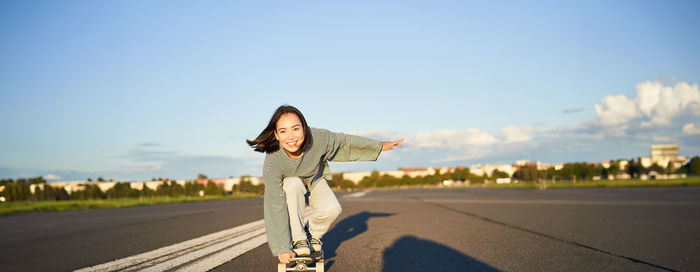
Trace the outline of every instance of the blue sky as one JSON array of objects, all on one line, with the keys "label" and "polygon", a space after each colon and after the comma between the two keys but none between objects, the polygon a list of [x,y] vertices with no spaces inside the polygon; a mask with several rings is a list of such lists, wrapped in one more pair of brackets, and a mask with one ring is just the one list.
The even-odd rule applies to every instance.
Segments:
[{"label": "blue sky", "polygon": [[475,163],[510,163],[521,158],[549,162],[593,161],[647,156],[651,144],[679,143],[681,156],[700,155],[700,35],[699,4],[695,1],[419,1],[286,2],[240,1],[1,1],[0,12],[0,179],[44,175],[63,180],[103,177],[121,180],[139,180],[153,177],[194,178],[200,172],[212,177],[259,175],[263,155],[252,151],[243,141],[258,135],[277,106],[288,103],[301,109],[311,126],[386,140],[405,136],[407,148],[382,154],[378,162],[332,164],[335,171],[391,170],[400,167],[469,165]]}]

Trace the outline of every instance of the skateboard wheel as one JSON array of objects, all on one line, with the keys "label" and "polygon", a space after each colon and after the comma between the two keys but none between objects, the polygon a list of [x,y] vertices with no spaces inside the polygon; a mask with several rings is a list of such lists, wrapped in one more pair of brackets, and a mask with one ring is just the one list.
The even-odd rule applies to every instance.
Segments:
[{"label": "skateboard wheel", "polygon": [[278,263],[278,267],[277,271],[280,272],[286,272],[286,264],[282,263]]}]

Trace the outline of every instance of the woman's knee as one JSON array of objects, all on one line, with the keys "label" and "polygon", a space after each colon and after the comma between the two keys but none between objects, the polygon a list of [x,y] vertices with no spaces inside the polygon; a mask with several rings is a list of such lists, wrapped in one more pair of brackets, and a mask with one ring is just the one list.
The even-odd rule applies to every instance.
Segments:
[{"label": "woman's knee", "polygon": [[283,189],[287,194],[294,193],[298,193],[305,194],[306,192],[306,188],[303,182],[300,178],[296,177],[288,177],[283,179]]},{"label": "woman's knee", "polygon": [[337,205],[338,206],[330,207],[326,207],[318,212],[319,217],[322,218],[330,218],[334,219],[339,216],[342,211],[342,210],[341,206]]}]

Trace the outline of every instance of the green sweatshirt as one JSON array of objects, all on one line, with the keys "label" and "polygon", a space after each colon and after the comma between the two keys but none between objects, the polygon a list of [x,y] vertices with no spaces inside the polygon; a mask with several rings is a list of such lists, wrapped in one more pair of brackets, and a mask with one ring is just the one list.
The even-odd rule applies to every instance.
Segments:
[{"label": "green sweatshirt", "polygon": [[282,148],[266,155],[263,167],[263,181],[265,185],[264,202],[264,218],[268,243],[274,256],[291,251],[292,247],[288,211],[285,193],[283,189],[283,179],[287,177],[300,177],[312,191],[316,181],[322,178],[330,181],[330,171],[327,161],[341,162],[346,161],[375,161],[381,152],[382,142],[361,137],[339,133],[334,133],[324,129],[310,128],[311,132],[310,139],[311,145],[300,158],[294,159],[290,158]]}]

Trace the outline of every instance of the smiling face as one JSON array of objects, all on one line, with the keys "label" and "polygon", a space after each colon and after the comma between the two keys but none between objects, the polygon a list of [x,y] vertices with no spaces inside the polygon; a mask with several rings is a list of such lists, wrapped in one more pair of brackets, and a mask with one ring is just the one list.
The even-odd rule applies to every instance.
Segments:
[{"label": "smiling face", "polygon": [[290,157],[297,158],[301,156],[303,152],[300,148],[304,142],[305,137],[302,123],[297,115],[292,113],[287,113],[282,115],[276,123],[275,138],[279,141],[280,145]]}]

